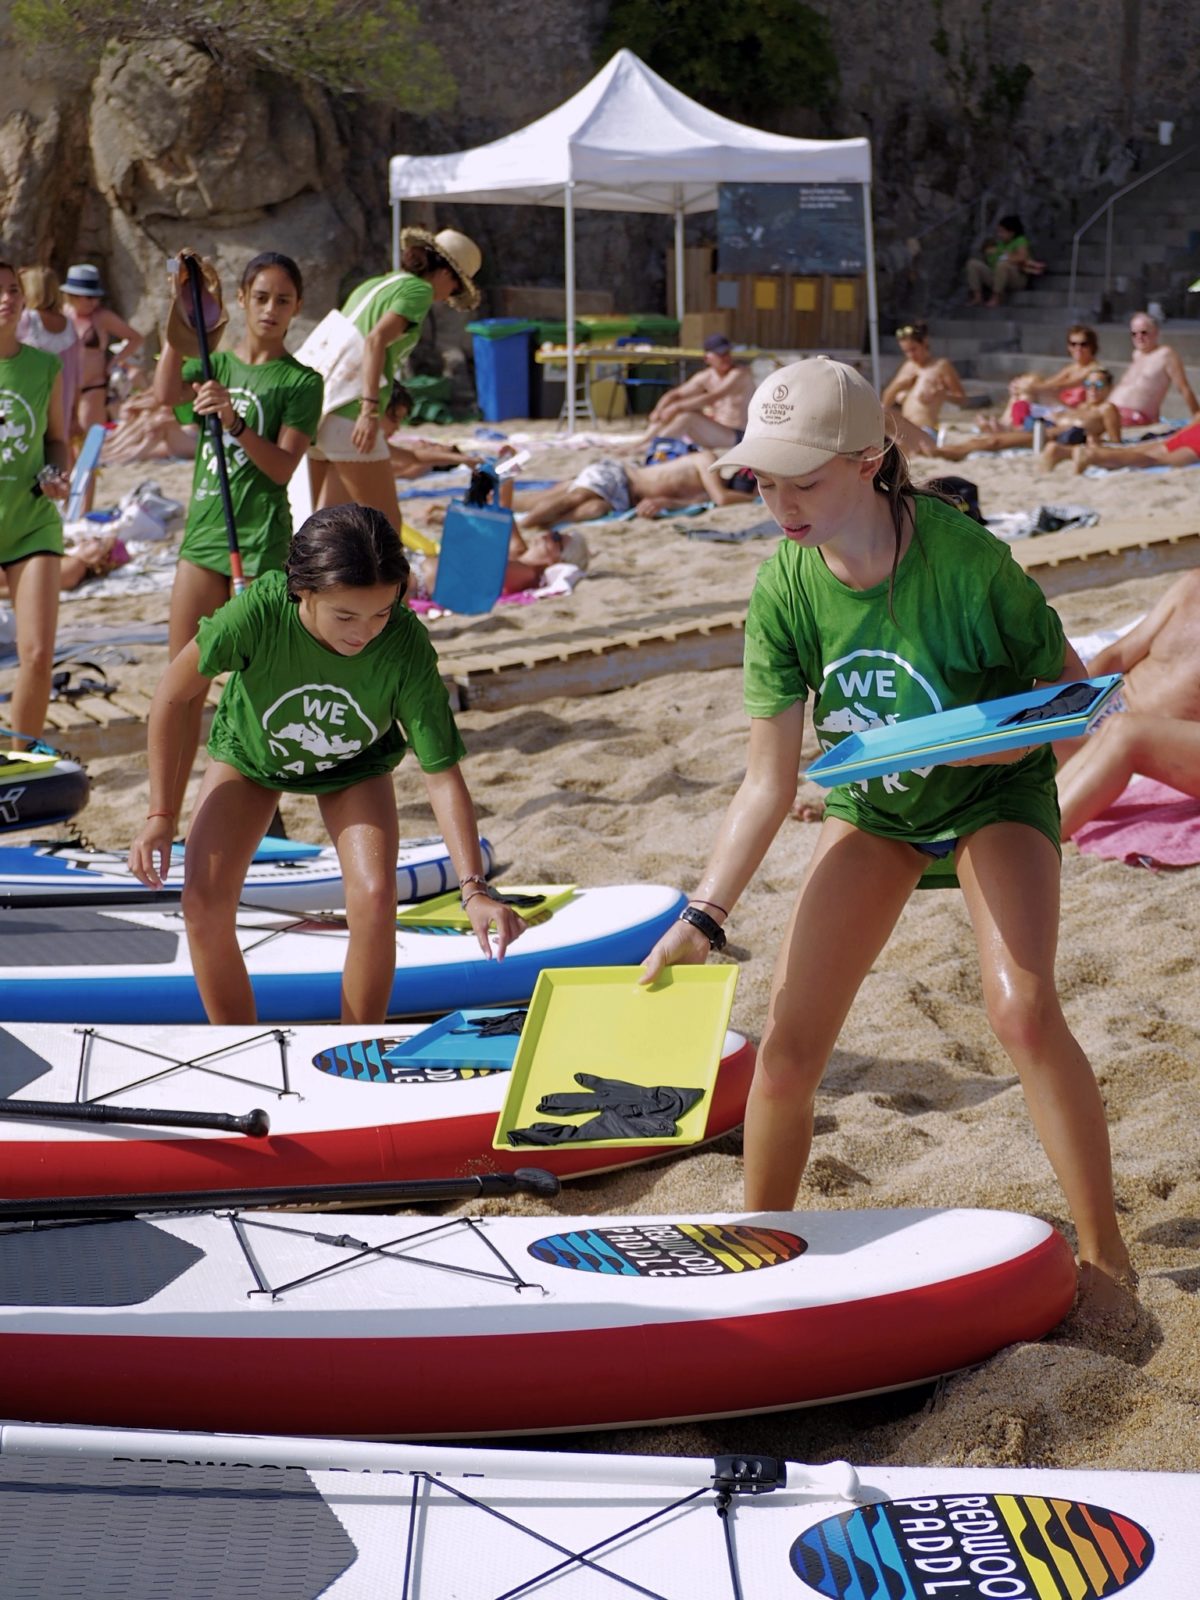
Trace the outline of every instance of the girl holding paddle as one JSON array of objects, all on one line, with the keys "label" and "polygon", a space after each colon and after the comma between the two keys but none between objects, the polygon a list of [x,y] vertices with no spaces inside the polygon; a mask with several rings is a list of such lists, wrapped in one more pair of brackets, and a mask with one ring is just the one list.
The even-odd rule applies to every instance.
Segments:
[{"label": "girl holding paddle", "polygon": [[349,941],[342,982],[342,1021],[379,1023],[385,1019],[395,970],[398,821],[391,774],[410,746],[419,761],[432,808],[457,872],[469,921],[484,954],[492,955],[488,929],[494,925],[498,958],[526,926],[516,913],[492,897],[483,875],[475,813],[460,767],[464,752],[427,632],[402,602],[410,570],[397,535],[380,511],[347,504],[315,513],[295,534],[284,572],[267,572],[200,625],[198,635],[175,655],[155,694],[149,721],[150,804],[145,824],[130,850],[130,868],[149,888],[161,887],[169,862],[174,828],[173,787],[180,764],[187,708],[202,702],[214,676],[230,671],[212,726],[206,770],[187,839],[182,906],[197,983],[210,1023],[254,1023],[255,999],[236,936],[236,911],[244,878],[283,791],[315,795],[342,868]]},{"label": "girl holding paddle", "polygon": [[[18,323],[25,305],[20,281],[14,267],[0,261],[0,564],[7,578],[15,620],[18,669],[11,704],[11,723],[23,735],[38,736],[42,731],[51,690],[63,538],[63,520],[51,500],[64,500],[68,493],[68,436],[63,412],[61,362],[57,356],[19,342]],[[19,736],[13,740],[18,747],[29,741]]]},{"label": "girl holding paddle", "polygon": [[[286,487],[317,430],[323,393],[321,376],[299,362],[284,349],[289,326],[302,305],[301,271],[290,257],[271,251],[254,256],[244,271],[237,298],[245,316],[245,334],[232,351],[212,351],[209,380],[203,375],[186,272],[182,263],[163,350],[155,371],[154,392],[158,403],[175,408],[182,422],[216,416],[222,427],[222,449],[237,543],[248,577],[283,568],[293,528]],[[192,495],[172,593],[168,646],[172,658],[195,637],[200,620],[215,613],[230,596],[232,546],[212,432],[204,434],[196,457]],[[166,798],[178,816],[199,743],[203,701],[187,704],[179,765]],[[222,321],[207,338],[213,344]]]},{"label": "girl holding paddle", "polygon": [[[751,726],[747,774],[725,817],[696,896],[646,960],[646,982],[672,962],[700,962],[726,942],[722,925],[753,875],[794,800],[808,700],[822,745],[869,726],[1087,676],[1054,612],[1002,542],[941,499],[914,491],[902,453],[886,436],[881,403],[865,379],[850,367],[817,357],[777,371],[755,392],[745,438],[718,462],[719,470],[750,469],[785,540],[760,570],[746,621],[744,695]],[[1053,752],[1046,745],[877,778],[833,790],[777,963],[745,1124],[746,1205],[753,1209],[791,1209],[810,1153],[815,1094],[850,1006],[926,867],[951,855],[975,932],[988,1019],[1017,1070],[1034,1124],[1068,1201],[1076,1228],[1081,1282],[1097,1310],[1128,1312],[1135,1279],[1117,1221],[1105,1111],[1090,1065],[1063,1018],[1053,974],[1059,921],[1060,849]]]}]

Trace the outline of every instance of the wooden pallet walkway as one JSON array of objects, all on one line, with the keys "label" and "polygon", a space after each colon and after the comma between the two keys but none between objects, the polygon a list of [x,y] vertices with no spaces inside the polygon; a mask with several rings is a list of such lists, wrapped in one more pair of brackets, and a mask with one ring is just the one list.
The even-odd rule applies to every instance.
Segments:
[{"label": "wooden pallet walkway", "polygon": [[[52,701],[48,709],[44,735],[47,741],[85,762],[98,758],[146,752],[150,697],[137,689],[119,687],[110,696],[84,695],[75,700]],[[202,737],[206,737],[220,689],[214,686],[204,710]]]},{"label": "wooden pallet walkway", "polygon": [[1200,531],[1157,531],[1143,524],[1105,528],[1103,524],[1090,528],[1068,529],[1015,542],[1012,547],[1016,560],[1036,581],[1049,598],[1087,588],[1102,587],[1132,578],[1145,577],[1200,566]]}]

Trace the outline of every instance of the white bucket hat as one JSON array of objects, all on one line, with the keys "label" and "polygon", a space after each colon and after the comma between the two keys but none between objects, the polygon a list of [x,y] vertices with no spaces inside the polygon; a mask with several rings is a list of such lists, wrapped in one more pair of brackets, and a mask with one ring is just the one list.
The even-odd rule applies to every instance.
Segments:
[{"label": "white bucket hat", "polygon": [[476,309],[480,302],[480,293],[473,280],[482,266],[482,254],[475,242],[464,234],[453,229],[442,229],[436,235],[421,227],[412,227],[401,230],[401,249],[411,245],[421,245],[433,250],[446,261],[462,284],[462,292],[451,296],[447,304],[458,310],[469,311]]},{"label": "white bucket hat", "polygon": [[70,265],[66,278],[61,287],[64,292],[86,297],[103,298],[105,291],[98,266],[88,263]]},{"label": "white bucket hat", "polygon": [[715,463],[724,477],[741,468],[791,479],[812,472],[834,457],[874,449],[882,455],[885,447],[885,424],[882,403],[867,379],[850,366],[822,355],[795,362],[776,371],[759,386],[750,402],[744,438]]}]

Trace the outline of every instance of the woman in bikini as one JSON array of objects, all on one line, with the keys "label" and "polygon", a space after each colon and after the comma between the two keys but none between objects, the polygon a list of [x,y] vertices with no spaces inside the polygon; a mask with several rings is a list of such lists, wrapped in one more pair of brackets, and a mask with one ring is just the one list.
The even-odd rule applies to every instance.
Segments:
[{"label": "woman in bikini", "polygon": [[904,359],[901,366],[883,392],[882,403],[886,409],[914,426],[910,429],[901,429],[910,450],[920,450],[919,438],[914,437],[914,430],[920,430],[930,437],[935,436],[942,406],[949,400],[961,405],[967,400],[959,375],[949,359],[935,357],[930,348],[928,325],[919,321],[897,328],[896,338]]},{"label": "woman in bikini", "polygon": [[98,267],[87,263],[71,265],[63,287],[65,309],[82,348],[82,356],[75,422],[80,433],[85,433],[90,426],[107,423],[107,396],[109,373],[108,349],[115,342],[124,340],[123,356],[130,356],[143,344],[143,336],[102,302],[105,292]]},{"label": "woman in bikini", "polygon": [[18,331],[20,342],[57,356],[62,365],[62,396],[63,412],[69,431],[78,393],[82,363],[82,350],[73,324],[63,312],[60,281],[50,267],[34,266],[20,269],[19,274],[25,305]]}]

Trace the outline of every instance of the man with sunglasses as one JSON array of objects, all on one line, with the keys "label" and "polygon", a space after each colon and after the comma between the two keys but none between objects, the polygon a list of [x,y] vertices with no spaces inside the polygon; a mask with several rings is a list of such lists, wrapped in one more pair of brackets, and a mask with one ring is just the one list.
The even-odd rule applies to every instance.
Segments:
[{"label": "man with sunglasses", "polygon": [[1129,325],[1133,349],[1130,365],[1112,392],[1111,401],[1119,409],[1123,426],[1140,426],[1159,422],[1162,403],[1173,384],[1182,397],[1189,417],[1200,411],[1200,403],[1188,382],[1182,360],[1171,346],[1160,343],[1159,324],[1145,311],[1134,314]]}]

